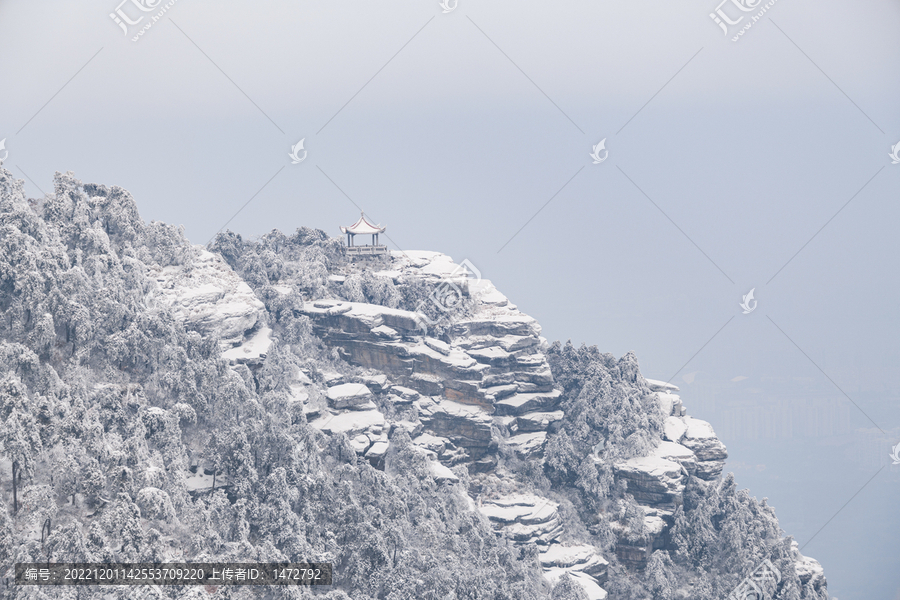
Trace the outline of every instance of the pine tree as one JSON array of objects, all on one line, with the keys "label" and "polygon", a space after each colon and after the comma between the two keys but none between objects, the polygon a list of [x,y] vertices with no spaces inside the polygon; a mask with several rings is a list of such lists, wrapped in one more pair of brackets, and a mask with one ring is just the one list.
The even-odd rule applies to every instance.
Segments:
[{"label": "pine tree", "polygon": [[657,550],[653,552],[648,561],[645,573],[648,587],[654,600],[671,600],[674,596],[677,585],[677,581],[674,576],[674,568],[668,554],[665,550]]},{"label": "pine tree", "polygon": [[580,584],[567,574],[563,574],[553,587],[551,595],[551,600],[588,600],[588,596]]}]

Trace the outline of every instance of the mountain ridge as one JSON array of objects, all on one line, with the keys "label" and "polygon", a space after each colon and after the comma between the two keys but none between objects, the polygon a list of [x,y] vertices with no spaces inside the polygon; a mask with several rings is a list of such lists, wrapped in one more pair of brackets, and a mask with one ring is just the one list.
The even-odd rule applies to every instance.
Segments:
[{"label": "mountain ridge", "polygon": [[[123,188],[81,183],[70,173],[55,175],[53,195],[26,200],[23,183],[0,167],[0,237],[7,259],[0,270],[0,304],[5,316],[0,357],[7,372],[0,391],[3,459],[23,471],[22,508],[0,510],[0,564],[36,559],[185,559],[330,560],[336,565],[333,598],[356,597],[691,598],[726,597],[766,560],[779,576],[764,592],[770,598],[828,598],[824,572],[781,532],[772,508],[736,488],[733,476],[720,477],[727,453],[709,423],[688,416],[674,385],[645,379],[632,352],[618,359],[593,347],[547,342],[535,320],[522,312],[488,281],[473,277],[444,254],[417,250],[352,261],[339,240],[303,226],[290,236],[274,230],[252,242],[232,232],[221,233],[207,248],[191,245],[178,227],[141,221],[135,200]],[[49,518],[55,525],[45,544],[35,528]],[[475,575],[461,584],[452,567]]]}]

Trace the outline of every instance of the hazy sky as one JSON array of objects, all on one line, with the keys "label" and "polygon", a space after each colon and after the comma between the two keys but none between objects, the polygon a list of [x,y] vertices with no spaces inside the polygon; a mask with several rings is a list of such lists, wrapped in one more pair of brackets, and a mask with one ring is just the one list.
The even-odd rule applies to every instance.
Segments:
[{"label": "hazy sky", "polygon": [[[727,36],[711,18],[717,0],[451,3],[446,14],[437,1],[209,2],[178,0],[135,43],[131,39],[166,3],[101,1],[0,0],[0,129],[9,167],[35,197],[51,191],[53,171],[72,171],[83,181],[120,185],[133,193],[144,217],[182,225],[194,243],[204,243],[224,225],[246,236],[310,225],[339,236],[338,226],[355,222],[359,206],[384,226],[395,248],[438,250],[473,263],[521,308],[541,320],[546,338],[586,342],[618,355],[634,349],[646,376],[676,382],[692,415],[710,420],[728,447],[739,484],[774,505],[785,529],[825,566],[832,595],[847,598],[900,598],[898,512],[900,466],[891,466],[890,447],[900,442],[898,279],[900,167],[888,155],[900,139],[900,3],[777,0],[736,43],[730,40],[766,4],[744,13],[730,0],[719,7],[735,24]],[[608,159],[595,165],[588,154],[604,137]],[[303,138],[306,160],[294,165],[287,154]],[[757,309],[745,316],[739,302],[753,288]],[[118,9],[133,22],[126,34],[109,15]]]}]

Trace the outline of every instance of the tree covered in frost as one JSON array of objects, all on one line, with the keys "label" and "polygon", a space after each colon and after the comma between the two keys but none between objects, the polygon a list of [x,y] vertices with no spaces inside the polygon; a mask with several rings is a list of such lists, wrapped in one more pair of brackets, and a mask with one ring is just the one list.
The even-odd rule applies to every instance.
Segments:
[{"label": "tree covered in frost", "polygon": [[545,455],[545,473],[559,490],[575,492],[567,495],[594,536],[593,542],[605,550],[612,550],[616,540],[611,528],[613,520],[621,520],[636,536],[638,527],[635,519],[626,517],[622,507],[633,505],[633,501],[626,498],[624,485],[615,483],[613,467],[615,462],[635,456],[646,455],[657,446],[661,438],[663,416],[656,401],[640,374],[636,358],[631,352],[617,360],[611,354],[602,354],[594,347],[575,348],[570,342],[563,346],[557,342],[548,349],[547,354],[555,380],[562,389],[561,409],[566,413],[559,431],[549,438]]},{"label": "tree covered in frost", "polygon": [[743,578],[768,558],[784,576],[774,600],[827,598],[827,590],[802,585],[795,572],[790,538],[784,538],[772,508],[750,496],[746,490],[738,490],[730,473],[722,481],[708,482],[689,475],[682,505],[676,510],[666,549],[653,551],[641,578],[618,565],[614,552],[617,542],[640,544],[645,539],[643,510],[627,492],[627,487],[614,479],[612,463],[636,456],[647,456],[660,443],[664,416],[639,371],[636,357],[630,352],[618,360],[592,347],[556,343],[546,351],[554,377],[562,390],[564,418],[560,430],[549,439],[545,456],[545,472],[553,484],[553,492],[572,501],[575,511],[591,535],[581,538],[604,550],[612,560],[608,582],[604,585],[612,600],[644,598],[710,600],[727,597]]}]

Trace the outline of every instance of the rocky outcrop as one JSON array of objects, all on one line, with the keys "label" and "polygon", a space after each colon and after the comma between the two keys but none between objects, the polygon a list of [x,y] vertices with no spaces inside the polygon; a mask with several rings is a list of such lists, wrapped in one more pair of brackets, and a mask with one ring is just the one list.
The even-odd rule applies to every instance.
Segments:
[{"label": "rocky outcrop", "polygon": [[[327,344],[336,348],[349,363],[383,373],[395,383],[389,390],[370,388],[395,407],[412,406],[429,434],[449,441],[438,455],[447,465],[459,459],[459,448],[468,456],[474,471],[489,469],[496,463],[493,451],[502,441],[494,424],[503,425],[510,436],[503,441],[525,458],[541,459],[549,430],[562,419],[560,397],[542,349],[544,344],[537,321],[517,310],[489,281],[458,277],[459,267],[440,253],[410,252],[392,254],[392,268],[374,273],[398,282],[412,278],[425,278],[439,285],[451,285],[473,303],[473,311],[448,323],[442,339],[430,335],[430,325],[420,313],[368,304],[338,300],[317,300],[302,309],[312,321],[315,333]],[[331,410],[356,408],[349,399],[341,400],[331,397],[345,390],[328,391]]]},{"label": "rocky outcrop", "polygon": [[644,513],[642,531],[638,532],[633,531],[625,524],[618,522],[613,522],[613,531],[617,534],[616,556],[624,564],[634,569],[643,569],[654,550],[666,548],[669,542],[668,532],[673,522],[673,512],[652,508],[648,506],[642,506]]},{"label": "rocky outcrop", "polygon": [[823,567],[817,560],[802,555],[799,550],[799,545],[796,541],[792,541],[792,551],[794,555],[796,572],[802,584],[810,584],[817,592],[822,593],[826,590],[827,584]]},{"label": "rocky outcrop", "polygon": [[685,486],[685,470],[678,462],[656,456],[633,458],[615,466],[616,477],[625,480],[628,485],[628,491],[639,504],[663,509],[672,512],[683,503],[683,494]]},{"label": "rocky outcrop", "polygon": [[444,398],[437,401],[431,398],[424,398],[413,403],[424,426],[438,436],[450,439],[457,445],[466,448],[474,459],[482,458],[492,447],[496,447],[496,442],[492,443],[492,420],[489,414],[476,406],[466,405]]},{"label": "rocky outcrop", "polygon": [[696,465],[687,470],[692,474],[707,480],[716,479],[722,472],[727,454],[726,448],[716,436],[712,426],[707,422],[688,416],[679,396],[673,392],[678,392],[677,386],[653,380],[647,380],[650,387],[656,395],[661,409],[666,417],[664,424],[664,439],[669,442],[679,444],[693,452]]},{"label": "rocky outcrop", "polygon": [[636,537],[622,524],[618,525],[617,555],[622,562],[636,568],[643,568],[653,550],[666,547],[675,509],[683,503],[683,494],[688,476],[695,476],[709,481],[720,477],[727,453],[724,445],[718,439],[709,423],[688,416],[674,385],[654,380],[646,380],[666,418],[664,424],[664,438],[649,456],[630,459],[614,466],[616,477],[627,482],[628,491],[645,511],[644,533]]},{"label": "rocky outcrop", "polygon": [[547,546],[555,541],[562,532],[562,525],[558,512],[558,503],[532,494],[513,494],[481,500],[479,511],[488,517],[498,532],[517,543],[536,543],[541,546]]},{"label": "rocky outcrop", "polygon": [[157,289],[147,297],[148,304],[169,311],[189,329],[195,330],[205,335],[218,337],[223,356],[234,364],[260,365],[272,343],[271,331],[265,324],[265,306],[255,295],[247,283],[242,280],[218,254],[214,254],[199,246],[193,246],[191,259],[184,265],[169,266],[164,268],[152,267],[148,275],[157,282]]},{"label": "rocky outcrop", "polygon": [[681,441],[684,446],[690,449],[695,453],[698,463],[698,469],[697,476],[707,480],[717,478],[721,473],[724,467],[724,462],[727,457],[726,447],[718,440],[712,427],[708,422],[690,417],[684,417],[686,431]]},{"label": "rocky outcrop", "polygon": [[[589,348],[567,357],[553,350],[569,390],[581,387],[583,396],[563,407],[538,323],[515,306],[487,280],[468,278],[448,256],[425,252],[403,252],[356,263],[345,260],[338,245],[319,232],[299,231],[289,238],[275,231],[256,244],[227,233],[212,245],[222,256],[191,246],[172,227],[142,224],[130,196],[58,176],[52,196],[27,201],[8,172],[0,170],[0,204],[12,211],[4,220],[10,258],[35,249],[34,261],[8,261],[2,294],[9,322],[2,351],[8,373],[7,404],[16,410],[5,428],[34,433],[33,416],[49,444],[39,455],[32,483],[49,480],[58,497],[68,496],[69,477],[53,477],[80,465],[98,482],[94,454],[114,476],[106,491],[125,490],[145,517],[173,523],[186,491],[196,498],[224,488],[231,503],[247,495],[251,509],[283,496],[310,514],[327,512],[335,490],[326,471],[354,452],[377,468],[392,471],[389,448],[406,431],[414,451],[428,460],[412,477],[376,473],[364,466],[341,467],[339,486],[352,485],[366,505],[378,487],[418,495],[429,515],[398,513],[389,519],[402,537],[416,530],[453,536],[457,525],[478,545],[489,525],[505,541],[488,552],[505,563],[537,556],[547,581],[570,577],[593,599],[604,599],[609,563],[588,540],[605,546],[617,537],[616,560],[633,570],[621,578],[637,579],[654,549],[672,550],[669,531],[691,476],[713,481],[719,477],[728,453],[707,422],[689,417],[673,384],[642,379],[632,355],[615,362]],[[335,549],[332,532],[305,542],[263,513],[248,515],[264,530],[257,543]],[[793,546],[794,565],[801,584],[826,596],[822,566]],[[347,300],[368,297],[394,305],[415,295],[430,307],[420,313]],[[745,530],[751,535],[763,531],[766,543],[778,537],[772,511],[753,512],[771,520]],[[245,516],[234,513],[234,524],[202,538],[231,539],[246,528]],[[613,464],[599,464],[648,443],[656,445],[648,454]],[[76,505],[97,500],[73,491],[67,516],[83,516]],[[448,293],[460,312],[442,316],[433,310]],[[228,429],[248,418],[257,426],[245,437]],[[703,516],[701,534],[690,539],[692,549],[712,535]],[[589,393],[601,395],[593,413],[581,412]],[[357,512],[366,527],[385,525],[367,511]],[[553,466],[542,473],[545,448],[554,447]],[[630,438],[621,434],[645,421],[652,426]],[[603,454],[602,430],[609,431],[614,450]],[[462,503],[443,504],[442,493],[462,494]],[[565,437],[556,437],[568,414],[575,421]],[[76,428],[51,424],[72,412]],[[589,438],[598,470],[594,472],[584,451]],[[273,326],[286,339],[271,353]],[[580,366],[590,376],[605,375],[582,388]],[[217,553],[217,544],[202,543],[193,550]],[[434,555],[423,554],[417,568],[432,566]],[[591,498],[591,489],[612,490],[610,496]],[[519,558],[507,552],[507,542],[521,546]],[[710,526],[722,523],[713,504]],[[130,392],[146,384],[139,403]],[[458,519],[458,510],[471,511],[472,520]],[[135,459],[123,467],[122,448]],[[716,488],[697,484],[700,496]],[[111,550],[119,534],[107,532]],[[396,290],[386,282],[410,284]],[[321,353],[320,340],[334,352]],[[168,473],[171,466],[191,474]]]},{"label": "rocky outcrop", "polygon": [[327,396],[331,408],[340,409],[348,408],[355,409],[366,407],[376,408],[373,402],[374,396],[366,385],[359,383],[346,383],[333,386],[327,390]]},{"label": "rocky outcrop", "polygon": [[560,544],[552,544],[540,553],[540,563],[546,569],[561,569],[570,573],[577,571],[584,573],[593,577],[601,584],[605,581],[607,576],[608,562],[597,550],[594,546],[586,544],[569,546]]},{"label": "rocky outcrop", "polygon": [[586,544],[572,546],[559,544],[563,529],[558,510],[558,503],[534,494],[510,494],[479,499],[478,510],[488,518],[497,532],[517,544],[536,544],[540,551],[540,560],[545,576],[550,583],[555,583],[565,573],[582,586],[589,598],[604,600],[607,594],[601,585],[607,578],[608,561],[593,546]]}]

